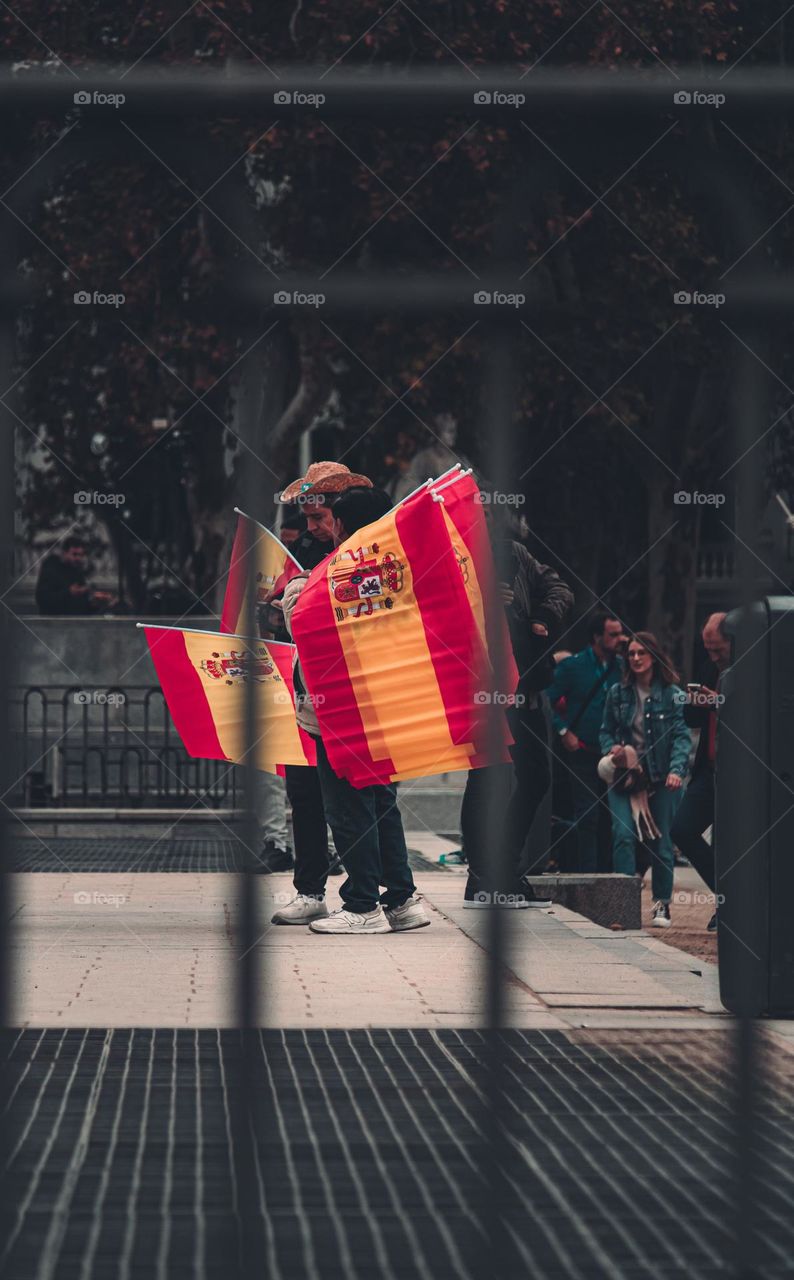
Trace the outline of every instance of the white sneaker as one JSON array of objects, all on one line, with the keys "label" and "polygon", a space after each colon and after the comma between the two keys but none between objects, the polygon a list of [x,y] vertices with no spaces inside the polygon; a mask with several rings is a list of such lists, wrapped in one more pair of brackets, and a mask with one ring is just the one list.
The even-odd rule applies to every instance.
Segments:
[{"label": "white sneaker", "polygon": [[651,920],[651,926],[666,928],[671,926],[671,920],[669,903],[657,902],[654,908]]},{"label": "white sneaker", "polygon": [[313,932],[327,934],[377,934],[393,931],[381,904],[374,910],[367,913],[357,913],[341,908],[322,919],[314,919],[309,926]]},{"label": "white sneaker", "polygon": [[420,895],[414,894],[400,906],[396,908],[385,908],[385,914],[391,926],[393,931],[405,931],[430,925],[431,921],[421,902]]},{"label": "white sneaker", "polygon": [[275,924],[294,925],[307,925],[311,920],[329,916],[328,908],[323,898],[298,893],[296,897],[285,906],[276,911],[271,918],[271,922]]}]

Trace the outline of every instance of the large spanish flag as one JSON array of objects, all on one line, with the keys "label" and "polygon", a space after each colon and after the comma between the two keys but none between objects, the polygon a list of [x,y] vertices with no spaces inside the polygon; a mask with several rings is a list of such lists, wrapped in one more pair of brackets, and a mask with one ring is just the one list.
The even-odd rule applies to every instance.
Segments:
[{"label": "large spanish flag", "polygon": [[[481,688],[482,641],[441,504],[427,488],[341,544],[334,555],[313,570],[290,619],[307,690],[313,695],[323,741],[334,770],[358,787],[483,764],[485,706]],[[510,759],[505,753],[510,737],[504,724],[502,759]]]},{"label": "large spanish flag", "polygon": [[245,681],[254,679],[256,720],[251,759],[256,768],[272,773],[280,772],[279,766],[316,764],[313,740],[296,726],[292,677],[293,645],[247,640],[235,635],[143,625],[152,658],[171,717],[187,753],[192,757],[242,762],[246,755],[246,718]]},{"label": "large spanish flag", "polygon": [[498,593],[498,578],[479,488],[470,471],[460,471],[440,485],[438,480],[431,487],[432,491],[442,502],[449,533],[458,558],[468,599],[474,615],[487,663],[482,671],[482,688],[493,688],[496,647],[500,646],[503,671],[499,692],[507,697],[516,693],[519,676],[511,646],[509,630]]},{"label": "large spanish flag", "polygon": [[235,508],[238,519],[222,611],[220,631],[236,635],[244,634],[249,630],[252,607],[263,602],[267,597],[280,594],[287,582],[301,571],[301,566],[276,536],[258,522]]}]

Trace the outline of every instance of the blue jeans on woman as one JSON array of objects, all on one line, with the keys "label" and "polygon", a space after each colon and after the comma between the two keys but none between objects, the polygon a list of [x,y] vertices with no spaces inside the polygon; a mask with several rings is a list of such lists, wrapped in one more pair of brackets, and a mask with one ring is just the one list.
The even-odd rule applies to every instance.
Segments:
[{"label": "blue jeans on woman", "polygon": [[[649,799],[649,808],[661,835],[658,839],[642,841],[643,846],[647,851],[652,871],[652,891],[654,899],[661,902],[669,903],[673,893],[674,853],[671,832],[672,821],[678,807],[681,792],[669,790],[662,783]],[[611,787],[608,794],[612,820],[613,842],[613,872],[629,875],[636,874],[636,846],[638,839],[631,812],[630,796]]]}]

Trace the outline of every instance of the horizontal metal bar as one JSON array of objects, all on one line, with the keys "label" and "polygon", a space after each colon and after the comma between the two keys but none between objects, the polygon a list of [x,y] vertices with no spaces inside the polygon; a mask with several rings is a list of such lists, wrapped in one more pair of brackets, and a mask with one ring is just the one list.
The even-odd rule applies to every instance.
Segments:
[{"label": "horizontal metal bar", "polygon": [[[79,79],[52,76],[51,70],[26,69],[24,74],[0,73],[0,103],[47,114],[83,102],[85,119],[101,122],[100,112],[119,110],[124,116],[149,114],[199,117],[276,112],[285,119],[306,114],[360,114],[368,119],[386,114],[396,123],[395,111],[422,115],[463,111],[473,118],[498,112],[509,118],[543,107],[570,115],[623,113],[629,106],[636,110],[682,110],[686,104],[675,104],[674,93],[718,93],[731,110],[794,104],[794,78],[782,67],[737,68],[728,79],[697,66],[670,70],[567,70],[539,68],[526,75],[519,66],[476,66],[451,69],[421,68],[407,72],[378,74],[349,67],[301,67],[209,72],[206,68],[134,68],[127,78],[119,67],[83,70]],[[120,106],[94,99],[94,94],[125,95]],[[491,94],[490,101],[477,96]]]},{"label": "horizontal metal bar", "polygon": [[70,807],[43,806],[39,807],[17,807],[12,810],[9,821],[10,829],[14,831],[14,820],[24,823],[35,821],[48,824],[57,823],[62,825],[70,823],[91,822],[108,823],[118,821],[153,822],[180,821],[180,825],[216,823],[220,814],[225,821],[240,820],[245,816],[245,810],[239,808],[193,809],[187,818],[185,807],[140,808],[130,807]]},{"label": "horizontal metal bar", "polygon": [[223,287],[232,293],[237,302],[272,307],[271,319],[296,313],[321,316],[330,311],[382,312],[391,309],[409,312],[428,309],[471,311],[473,318],[499,324],[512,317],[529,318],[541,311],[545,316],[563,310],[549,295],[549,290],[534,278],[520,279],[532,263],[528,254],[527,260],[516,264],[510,276],[503,267],[498,273],[487,263],[481,276],[473,263],[470,272],[460,270],[405,274],[335,270],[331,274],[285,273],[276,280],[263,271],[257,272],[250,269],[229,275]]}]

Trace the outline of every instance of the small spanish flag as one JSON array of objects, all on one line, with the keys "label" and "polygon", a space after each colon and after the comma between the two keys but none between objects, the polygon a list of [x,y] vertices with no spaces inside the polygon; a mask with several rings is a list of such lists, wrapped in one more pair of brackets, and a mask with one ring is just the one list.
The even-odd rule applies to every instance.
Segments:
[{"label": "small spanish flag", "polygon": [[292,678],[293,645],[247,640],[233,634],[143,625],[151,655],[171,717],[187,753],[192,757],[243,762],[246,756],[246,715],[245,682],[255,680],[256,736],[250,758],[256,768],[272,773],[282,772],[279,766],[316,764],[315,748],[312,740],[296,724]]},{"label": "small spanish flag", "polygon": [[220,631],[236,635],[244,634],[249,630],[252,607],[262,603],[270,596],[280,594],[288,581],[302,570],[298,562],[276,536],[258,522],[235,508],[238,519],[222,611]]},{"label": "small spanish flag", "polygon": [[[462,569],[441,504],[427,488],[351,537],[312,572],[290,619],[306,687],[313,696],[324,744],[334,771],[358,787],[484,764],[487,691],[482,688],[483,642],[465,586]],[[510,760],[505,750],[511,740],[503,715],[502,760]]]}]

